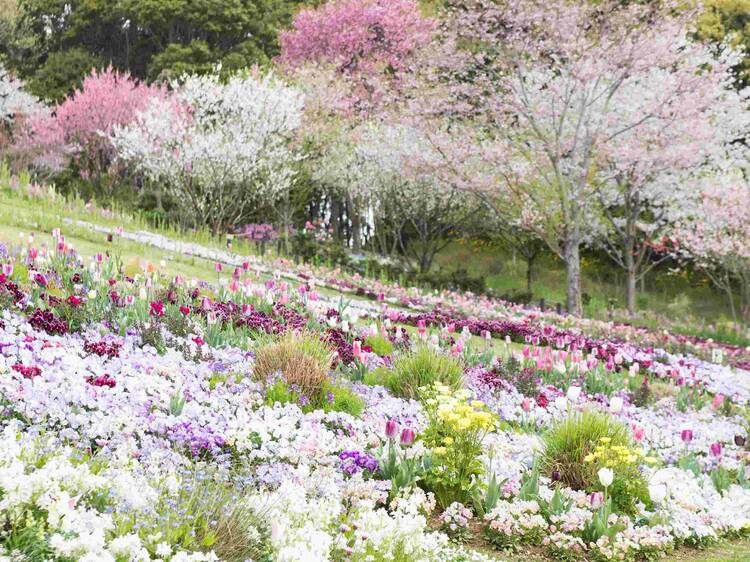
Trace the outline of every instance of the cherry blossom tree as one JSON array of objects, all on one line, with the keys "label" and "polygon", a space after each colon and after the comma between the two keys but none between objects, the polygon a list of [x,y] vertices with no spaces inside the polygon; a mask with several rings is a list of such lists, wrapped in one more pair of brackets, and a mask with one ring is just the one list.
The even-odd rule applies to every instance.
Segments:
[{"label": "cherry blossom tree", "polygon": [[99,193],[111,195],[119,172],[113,168],[116,154],[109,136],[114,128],[131,122],[138,111],[145,109],[153,98],[163,99],[166,94],[165,89],[155,86],[149,86],[133,79],[126,73],[121,73],[111,67],[101,71],[94,70],[84,79],[82,86],[50,112],[37,114],[29,121],[29,129],[21,144],[37,153],[37,164],[57,170],[71,161],[83,178],[91,181]]},{"label": "cherry blossom tree", "polygon": [[[725,69],[722,61],[714,62],[705,47],[689,41],[692,13],[668,2],[654,3],[591,2],[560,0],[466,0],[450,4],[440,42],[425,49],[426,67],[405,112],[416,115],[433,130],[451,131],[457,123],[472,123],[471,134],[463,138],[476,148],[444,153],[450,162],[445,168],[463,179],[466,188],[483,198],[490,190],[494,201],[508,200],[509,208],[522,211],[526,226],[536,232],[567,265],[567,308],[574,314],[581,314],[580,254],[583,244],[593,241],[601,222],[598,171],[617,155],[620,141],[669,122],[671,110],[695,99],[688,89],[696,84],[704,92],[701,81],[705,73],[712,86]],[[633,97],[634,84],[649,84],[655,74],[665,77],[652,87],[669,86],[662,96]],[[486,169],[479,174],[460,172],[466,153],[482,157]],[[710,71],[703,73],[701,65],[708,62]],[[643,143],[641,153],[651,149]]]},{"label": "cherry blossom tree", "polygon": [[291,188],[295,175],[295,166],[298,156],[291,142],[294,133],[300,124],[303,102],[301,94],[271,74],[250,73],[246,75],[236,75],[224,82],[216,75],[186,77],[182,83],[173,85],[175,91],[170,98],[155,97],[130,125],[114,127],[110,138],[122,159],[131,163],[153,182],[162,182],[189,225],[209,225],[217,233],[238,221],[250,207],[262,197],[271,200]]},{"label": "cherry blossom tree", "polygon": [[45,110],[44,105],[32,95],[25,91],[23,83],[12,75],[0,64],[0,153],[11,156],[16,161],[20,160],[18,151],[13,150],[14,138],[23,128],[28,116],[39,113]]},{"label": "cherry blossom tree", "polygon": [[429,39],[435,23],[430,19],[423,17],[418,3],[412,0],[332,0],[317,8],[307,8],[300,11],[295,17],[290,31],[280,33],[281,59],[293,63],[310,60],[323,60],[339,63],[343,71],[350,72],[357,70],[368,71],[375,69],[382,70],[384,64],[396,69],[404,67],[411,52]]},{"label": "cherry blossom tree", "polygon": [[[735,325],[740,317],[745,321],[750,320],[750,204],[750,183],[747,176],[747,171],[739,167],[734,167],[706,176],[697,179],[699,191],[699,204],[695,212],[678,224],[672,235],[679,254],[691,258],[712,281],[714,285],[726,294]],[[740,301],[738,307],[736,300],[737,295]]]},{"label": "cherry blossom tree", "polygon": [[[313,130],[317,153],[326,158],[327,151],[333,151],[325,165],[341,161],[348,140],[339,141],[338,136],[349,137],[362,122],[379,113],[398,88],[402,75],[408,72],[414,53],[430,41],[435,25],[434,21],[421,15],[418,3],[413,0],[334,0],[316,8],[302,9],[294,19],[292,29],[280,34],[281,54],[277,63],[293,73],[296,80],[302,83],[308,100],[307,107],[320,109],[313,112],[317,119],[307,119],[308,131]],[[339,216],[346,219],[341,230],[349,230],[353,248],[356,252],[361,248],[364,228],[365,196],[355,190],[355,184],[343,189],[328,175],[330,213],[337,224]]]},{"label": "cherry blossom tree", "polygon": [[10,74],[4,67],[0,65],[0,123],[9,124],[17,115],[29,115],[34,114],[42,110],[43,106],[34,96],[25,91],[23,83]]},{"label": "cherry blossom tree", "polygon": [[692,170],[703,168],[722,156],[726,145],[750,133],[750,115],[746,111],[748,92],[739,92],[733,87],[735,80],[731,70],[738,58],[735,52],[724,52],[718,58],[699,45],[690,45],[693,59],[668,69],[656,68],[644,71],[639,77],[623,85],[613,100],[616,104],[612,112],[620,122],[633,122],[640,116],[647,117],[640,125],[620,135],[612,146],[605,145],[597,162],[596,183],[604,218],[602,244],[615,263],[627,272],[627,307],[632,314],[636,311],[636,282],[652,268],[668,256],[660,242],[669,227],[686,214],[696,194],[691,192],[691,182],[686,180]]},{"label": "cherry blossom tree", "polygon": [[455,185],[445,182],[434,170],[433,162],[439,164],[441,159],[419,129],[401,125],[375,124],[370,123],[364,132],[356,150],[365,171],[365,181],[375,190],[374,205],[376,215],[390,221],[394,227],[393,232],[401,252],[417,264],[421,273],[428,273],[438,252],[446,246],[470,215],[477,210],[478,205]]}]

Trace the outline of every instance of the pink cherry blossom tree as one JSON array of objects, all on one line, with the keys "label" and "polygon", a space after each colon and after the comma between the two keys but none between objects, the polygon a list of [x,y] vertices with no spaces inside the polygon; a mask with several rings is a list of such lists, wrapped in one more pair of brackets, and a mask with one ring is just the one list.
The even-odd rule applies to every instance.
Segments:
[{"label": "pink cherry blossom tree", "polygon": [[731,70],[737,59],[737,53],[728,51],[715,56],[701,45],[689,44],[692,58],[668,69],[656,68],[642,72],[638,80],[629,80],[612,100],[617,102],[612,112],[620,122],[633,122],[640,116],[646,117],[642,124],[620,135],[611,143],[604,144],[597,159],[596,188],[603,214],[602,245],[616,265],[625,270],[627,279],[627,309],[635,313],[637,282],[652,268],[668,256],[660,242],[669,227],[686,214],[695,195],[691,182],[685,180],[691,172],[721,158],[726,145],[747,135],[750,130],[750,116],[747,111],[747,92],[739,92],[733,87],[735,80]]},{"label": "pink cherry blossom tree", "polygon": [[37,152],[37,163],[50,168],[59,168],[70,162],[82,178],[91,181],[98,193],[111,194],[118,172],[115,168],[117,164],[115,151],[109,136],[115,127],[130,123],[139,111],[144,110],[153,98],[163,98],[166,94],[165,89],[136,81],[127,74],[119,72],[110,67],[101,71],[94,70],[83,80],[82,87],[48,113],[39,114],[31,119],[27,133],[22,142]]},{"label": "pink cherry blossom tree", "polygon": [[[500,213],[510,212],[523,219],[524,226],[537,233],[566,264],[568,310],[581,314],[580,252],[601,230],[600,186],[602,169],[618,169],[618,151],[622,143],[641,134],[652,136],[674,118],[672,112],[684,102],[688,107],[686,120],[696,114],[697,92],[714,94],[723,86],[724,61],[713,61],[705,48],[690,41],[689,23],[694,14],[668,2],[654,3],[591,2],[560,0],[466,0],[448,5],[446,22],[440,33],[440,41],[424,50],[426,65],[401,114],[411,115],[444,138],[451,135],[450,145],[468,145],[458,150],[445,149],[446,171],[457,176],[472,193],[487,200]],[[631,142],[626,161],[649,160],[650,144]],[[695,130],[680,117],[676,129],[685,132]],[[658,95],[645,95],[648,88],[667,88]],[[638,169],[638,177],[650,178],[650,171]]]},{"label": "pink cherry blossom tree", "polygon": [[[317,8],[304,9],[296,15],[291,30],[280,33],[281,55],[277,62],[294,73],[296,80],[306,95],[306,121],[317,152],[325,158],[327,152],[333,152],[329,161],[340,157],[341,137],[347,137],[365,120],[379,113],[398,87],[403,75],[408,72],[415,51],[429,43],[436,25],[433,20],[422,16],[418,3],[413,0],[333,0]],[[346,189],[327,188],[331,215],[339,227],[350,232],[353,250],[358,251],[362,244],[364,225],[364,197],[355,192],[355,184]],[[341,216],[347,224],[338,224]]]},{"label": "pink cherry blossom tree", "polygon": [[691,258],[711,280],[726,295],[735,325],[740,317],[746,322],[750,320],[750,204],[750,189],[745,170],[734,166],[728,170],[696,179],[700,195],[697,209],[690,216],[679,223],[672,234],[678,254]]},{"label": "pink cherry blossom tree", "polygon": [[435,25],[431,19],[423,17],[418,3],[412,0],[332,0],[318,8],[307,8],[299,12],[294,19],[291,30],[280,33],[282,60],[295,64],[306,61],[315,60],[338,63],[343,72],[382,70],[386,64],[395,69],[403,69],[411,52],[428,41]]}]

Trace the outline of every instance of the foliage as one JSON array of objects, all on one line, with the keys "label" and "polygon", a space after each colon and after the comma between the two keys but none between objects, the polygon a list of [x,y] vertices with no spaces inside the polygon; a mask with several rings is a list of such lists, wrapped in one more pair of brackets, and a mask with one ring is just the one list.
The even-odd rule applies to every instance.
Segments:
[{"label": "foliage", "polygon": [[31,91],[41,98],[54,103],[60,103],[77,89],[81,87],[84,77],[94,69],[103,67],[104,62],[98,56],[94,55],[79,47],[72,48],[50,53],[29,78],[29,86]]},{"label": "foliage", "polygon": [[185,70],[209,73],[217,62],[232,70],[265,63],[278,54],[277,32],[291,21],[293,10],[303,0],[233,0],[225,3],[208,0],[117,0],[113,2],[82,0],[61,3],[54,0],[19,0],[19,15],[14,20],[13,30],[18,38],[10,36],[6,48],[11,68],[18,69],[23,77],[39,76],[33,92],[46,99],[59,101],[72,91],[72,87],[94,66],[98,67],[107,63],[140,79],[152,78],[176,78]]},{"label": "foliage", "polygon": [[420,394],[419,389],[423,387],[428,387],[436,383],[440,383],[454,389],[459,389],[463,380],[463,369],[461,363],[455,358],[421,344],[417,349],[411,352],[398,354],[394,359],[392,368],[384,376],[384,383],[395,395],[403,397],[414,398]]}]

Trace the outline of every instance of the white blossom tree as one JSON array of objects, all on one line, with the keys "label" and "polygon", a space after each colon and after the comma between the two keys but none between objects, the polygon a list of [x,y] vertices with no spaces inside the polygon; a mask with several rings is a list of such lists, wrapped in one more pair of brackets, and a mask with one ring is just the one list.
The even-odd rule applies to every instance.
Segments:
[{"label": "white blossom tree", "polygon": [[692,58],[684,61],[680,67],[665,69],[659,67],[643,71],[639,77],[623,85],[612,99],[612,118],[620,122],[635,122],[639,115],[643,123],[621,134],[611,146],[604,145],[596,162],[595,184],[603,215],[601,243],[615,264],[626,271],[627,307],[630,313],[635,313],[637,282],[652,268],[669,255],[661,240],[671,225],[688,214],[700,196],[690,179],[693,171],[706,168],[722,157],[728,144],[747,136],[750,131],[750,114],[746,111],[748,92],[739,92],[733,87],[735,80],[731,70],[738,58],[736,53],[727,50],[717,57],[701,47],[692,47]]},{"label": "white blossom tree", "polygon": [[293,145],[293,136],[300,124],[303,102],[301,94],[271,74],[251,74],[234,76],[224,83],[215,75],[186,77],[181,83],[174,85],[174,93],[168,99],[154,99],[146,110],[138,115],[134,123],[114,129],[112,140],[121,158],[132,163],[153,182],[163,182],[166,191],[178,205],[184,216],[194,224],[203,224],[218,232],[240,220],[249,208],[260,200],[271,201],[292,187],[295,177],[295,163],[299,156]]},{"label": "white blossom tree", "polygon": [[750,204],[750,176],[747,164],[750,156],[745,148],[729,147],[726,161],[691,178],[690,182],[697,195],[696,207],[675,225],[670,234],[677,255],[689,259],[708,276],[714,285],[726,295],[735,325],[741,319],[747,322],[750,318]]},{"label": "white blossom tree", "polygon": [[44,107],[42,103],[36,98],[24,90],[23,83],[14,77],[0,64],[0,122],[8,123],[17,115],[34,115]]}]

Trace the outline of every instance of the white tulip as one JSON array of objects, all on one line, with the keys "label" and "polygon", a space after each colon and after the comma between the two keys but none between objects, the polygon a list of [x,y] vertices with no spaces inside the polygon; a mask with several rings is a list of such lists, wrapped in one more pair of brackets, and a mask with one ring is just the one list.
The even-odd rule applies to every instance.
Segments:
[{"label": "white tulip", "polygon": [[613,482],[614,474],[612,470],[608,468],[601,468],[598,472],[598,477],[601,484],[606,488],[610,486]]},{"label": "white tulip", "polygon": [[618,396],[615,396],[610,399],[610,409],[613,413],[617,413],[621,411],[624,405],[623,398]]},{"label": "white tulip", "polygon": [[577,386],[570,386],[567,391],[566,395],[568,399],[572,402],[576,402],[580,396],[581,394],[581,388]]}]

